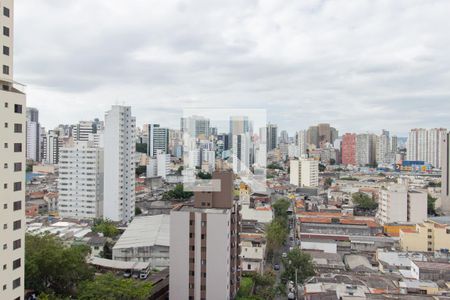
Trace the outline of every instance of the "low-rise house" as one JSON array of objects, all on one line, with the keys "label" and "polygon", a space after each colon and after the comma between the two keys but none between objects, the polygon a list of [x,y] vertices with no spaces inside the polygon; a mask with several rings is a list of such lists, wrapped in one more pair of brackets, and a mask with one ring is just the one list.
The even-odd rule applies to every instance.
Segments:
[{"label": "low-rise house", "polygon": [[169,266],[170,215],[156,215],[154,216],[147,216],[137,217],[133,220],[114,246],[113,249],[113,260],[127,261],[150,262],[152,268],[162,269]]},{"label": "low-rise house", "polygon": [[241,270],[244,272],[253,272],[262,273],[264,270],[266,255],[266,244],[264,236],[259,234],[243,233],[240,235],[241,241],[241,255],[240,253],[241,261]]},{"label": "low-rise house", "polygon": [[417,224],[415,230],[407,229],[400,229],[400,245],[402,250],[405,251],[431,252],[443,250],[447,252],[450,247],[450,225],[446,224],[442,224],[431,220],[429,220],[419,224]]},{"label": "low-rise house", "polygon": [[411,273],[413,278],[417,280],[426,280],[437,281],[442,280],[446,282],[450,282],[450,263],[446,262],[440,262],[418,261],[412,261],[411,268]]},{"label": "low-rise house", "polygon": [[[411,271],[412,260],[426,260],[426,258],[423,254],[419,253],[397,252],[392,251],[388,251],[384,249],[379,249],[376,253],[376,258],[379,264],[379,270],[383,273],[388,273],[407,274]],[[407,272],[401,272],[405,270]]]},{"label": "low-rise house", "polygon": [[433,295],[437,295],[439,292],[439,288],[436,282],[430,281],[429,281],[405,279],[399,282],[400,292],[402,294],[416,294]]}]

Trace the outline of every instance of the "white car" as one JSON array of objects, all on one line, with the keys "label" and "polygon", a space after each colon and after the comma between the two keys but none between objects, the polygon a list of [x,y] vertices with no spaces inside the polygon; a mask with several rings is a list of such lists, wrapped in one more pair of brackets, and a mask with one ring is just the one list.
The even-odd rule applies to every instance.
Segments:
[{"label": "white car", "polygon": [[282,255],[283,258],[286,258],[287,257],[287,253],[285,252],[283,252]]}]

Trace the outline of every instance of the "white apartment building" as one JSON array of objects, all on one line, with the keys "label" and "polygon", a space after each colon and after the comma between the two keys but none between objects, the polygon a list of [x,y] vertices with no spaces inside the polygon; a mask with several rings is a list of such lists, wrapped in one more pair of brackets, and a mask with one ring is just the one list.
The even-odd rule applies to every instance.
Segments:
[{"label": "white apartment building", "polygon": [[404,185],[393,184],[386,189],[381,189],[378,210],[376,216],[377,221],[382,225],[396,222],[401,223],[421,223],[427,219],[427,193],[415,190],[408,190],[408,186]]},{"label": "white apartment building", "polygon": [[96,127],[97,125],[92,121],[81,121],[76,125],[74,126],[73,133],[74,140],[79,141],[88,141],[89,139],[89,135],[95,133],[96,133]]},{"label": "white apartment building", "polygon": [[4,54],[0,56],[2,68],[0,75],[1,86],[0,91],[0,118],[1,122],[0,131],[0,241],[0,287],[0,299],[11,300],[23,299],[24,293],[24,243],[26,222],[25,221],[25,170],[26,148],[26,96],[22,91],[22,87],[13,81],[13,22],[14,0],[1,0],[0,5],[0,23],[3,30],[2,42]]},{"label": "white apartment building", "polygon": [[27,160],[40,161],[40,128],[38,116],[40,114],[36,108],[27,108],[27,112],[26,117],[27,117],[26,126],[26,156]]},{"label": "white apartment building", "polygon": [[170,154],[167,154],[162,151],[158,151],[157,156],[156,154],[157,166],[157,176],[161,176],[164,180],[170,172]]},{"label": "white apartment building", "polygon": [[59,137],[58,133],[53,130],[49,130],[47,134],[42,138],[46,139],[43,141],[43,145],[45,145],[44,154],[43,152],[44,158],[44,162],[47,164],[58,164],[59,160]]},{"label": "white apartment building", "polygon": [[166,128],[161,128],[159,124],[149,124],[148,127],[147,155],[152,157],[157,155],[158,151],[162,151],[165,153],[169,153],[169,130]]},{"label": "white apartment building", "polygon": [[95,147],[92,142],[79,141],[74,143],[73,147],[65,147],[60,149],[59,173],[58,188],[59,195],[58,206],[58,210],[61,217],[67,217],[79,219],[87,219],[98,218],[102,216],[103,204],[103,149]]},{"label": "white apartment building", "polygon": [[375,163],[376,159],[377,137],[375,134],[358,134],[356,137],[356,163],[361,166],[370,165]]},{"label": "white apartment building", "polygon": [[246,132],[238,135],[234,135],[232,144],[233,150],[233,172],[237,174],[241,172],[245,172],[248,171],[251,164],[251,159],[252,145],[250,133]]},{"label": "white apartment building", "polygon": [[105,115],[104,144],[104,191],[103,214],[105,218],[126,223],[131,221],[134,216],[135,210],[135,166],[134,162],[135,152],[135,128],[136,120],[131,114],[131,107],[114,105]]},{"label": "white apartment building", "polygon": [[441,168],[441,154],[442,142],[448,130],[444,128],[435,128],[427,130],[428,129],[419,128],[421,129],[412,129],[409,133],[407,144],[407,160],[419,161],[423,161],[429,163],[433,166],[437,168]]},{"label": "white apartment building", "polygon": [[298,159],[290,160],[290,183],[297,186],[302,187],[317,187],[319,183],[319,161],[309,158],[302,158]]},{"label": "white apartment building", "polygon": [[204,149],[202,151],[202,170],[207,172],[209,173],[213,173],[211,172],[215,171],[215,151]]},{"label": "white apartment building", "polygon": [[296,146],[298,147],[298,151],[297,156],[298,157],[300,158],[305,156],[308,147],[307,140],[307,131],[305,130],[301,130],[297,132],[296,137]]}]

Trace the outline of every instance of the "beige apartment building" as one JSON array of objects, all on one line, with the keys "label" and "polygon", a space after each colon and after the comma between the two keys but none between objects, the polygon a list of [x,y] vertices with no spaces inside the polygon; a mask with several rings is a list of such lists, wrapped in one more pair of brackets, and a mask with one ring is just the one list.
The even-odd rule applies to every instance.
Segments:
[{"label": "beige apartment building", "polygon": [[423,252],[430,251],[439,251],[443,249],[450,249],[450,226],[446,224],[441,224],[430,220],[416,225],[416,230],[406,229],[400,229],[400,245],[403,251],[419,251]]},{"label": "beige apartment building", "polygon": [[290,183],[297,186],[302,187],[317,187],[319,183],[319,162],[316,160],[310,158],[306,159],[305,157],[300,159],[290,160]]},{"label": "beige apartment building", "polygon": [[241,230],[239,206],[233,195],[233,173],[229,171],[218,171],[213,173],[213,180],[220,180],[221,191],[217,192],[195,192],[194,205],[181,205],[172,211],[170,217],[170,299],[180,299],[201,300],[208,299],[221,300],[234,299],[239,288],[241,270],[240,265],[240,241],[239,234]]},{"label": "beige apartment building", "polygon": [[381,189],[378,210],[376,216],[378,222],[383,225],[393,223],[421,223],[427,219],[427,193],[416,190],[408,190],[407,185],[392,184],[386,189]]},{"label": "beige apartment building", "polygon": [[1,42],[2,46],[0,79],[1,83],[0,94],[0,227],[0,299],[5,300],[24,299],[24,246],[25,218],[24,208],[25,188],[26,131],[26,98],[21,86],[13,81],[13,0],[0,0]]}]

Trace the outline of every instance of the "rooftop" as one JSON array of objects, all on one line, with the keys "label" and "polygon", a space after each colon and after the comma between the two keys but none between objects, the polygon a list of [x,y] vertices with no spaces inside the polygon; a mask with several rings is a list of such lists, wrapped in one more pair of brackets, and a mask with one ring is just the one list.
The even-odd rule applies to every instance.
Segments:
[{"label": "rooftop", "polygon": [[137,217],[133,220],[114,246],[113,249],[126,248],[132,248],[158,246],[169,246],[169,242],[170,238],[169,234],[170,230],[170,215],[156,215],[154,216],[147,216]]}]

